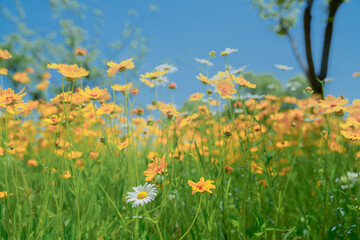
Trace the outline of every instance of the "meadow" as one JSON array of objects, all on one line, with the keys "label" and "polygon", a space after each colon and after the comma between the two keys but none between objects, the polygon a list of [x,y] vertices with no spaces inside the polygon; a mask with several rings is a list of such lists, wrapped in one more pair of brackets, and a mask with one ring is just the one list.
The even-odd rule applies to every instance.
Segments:
[{"label": "meadow", "polygon": [[[11,61],[11,54],[5,49],[0,49],[1,88],[0,93],[1,120],[0,171],[0,239],[255,239],[360,239],[359,180],[360,99],[350,104],[344,96],[335,97],[330,95],[323,98],[314,94],[310,87],[304,88],[304,97],[264,95],[245,98],[248,89],[256,89],[256,84],[246,80],[239,71],[232,71],[227,67],[211,77],[206,69],[195,76],[188,76],[203,83],[203,89],[194,91],[187,101],[191,111],[182,111],[172,103],[171,93],[177,90],[177,83],[171,83],[167,86],[169,93],[169,102],[158,101],[159,81],[176,69],[171,65],[164,65],[138,76],[137,82],[130,82],[127,76],[137,62],[132,58],[117,62],[109,62],[104,67],[107,71],[107,87],[89,87],[86,83],[87,69],[72,63],[49,63],[37,90],[47,91],[52,78],[62,79],[62,90],[54,98],[24,101],[28,89],[23,86],[30,81],[31,67],[13,77],[19,84],[18,90],[2,87],[9,70],[1,67],[2,61]],[[154,100],[149,100],[146,110],[138,107],[136,99],[141,93],[135,85],[153,89]],[[223,58],[228,67],[227,55],[235,53],[236,49],[227,49],[221,53],[209,52],[208,58]],[[75,53],[79,58],[87,54],[85,49],[76,49]]]}]

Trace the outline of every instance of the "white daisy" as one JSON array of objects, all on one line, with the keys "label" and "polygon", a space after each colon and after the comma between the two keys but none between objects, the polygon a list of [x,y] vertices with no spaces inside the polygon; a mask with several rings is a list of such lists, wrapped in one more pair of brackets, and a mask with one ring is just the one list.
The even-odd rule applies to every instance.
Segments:
[{"label": "white daisy", "polygon": [[294,67],[290,67],[286,65],[282,65],[276,64],[274,66],[279,69],[284,71],[288,70],[292,70],[293,68]]},{"label": "white daisy", "polygon": [[168,64],[162,64],[154,68],[158,71],[167,71],[167,73],[173,73],[179,70],[178,69],[178,68],[172,65]]},{"label": "white daisy", "polygon": [[237,69],[231,69],[230,73],[233,74],[240,74],[244,71],[247,66],[248,68],[248,65],[245,65]]},{"label": "white daisy", "polygon": [[227,48],[222,52],[221,52],[220,56],[226,56],[234,52],[237,52],[239,50],[237,49]]},{"label": "white daisy", "polygon": [[209,66],[213,66],[213,63],[209,62],[208,60],[204,59],[195,58],[195,62],[196,61],[200,63],[205,64]]},{"label": "white daisy", "polygon": [[135,192],[128,192],[126,197],[127,201],[125,202],[133,202],[132,206],[133,208],[139,206],[139,205],[144,206],[142,205],[146,204],[155,199],[157,192],[156,188],[154,188],[154,184],[150,184],[146,183],[145,184],[144,186],[141,185],[137,187],[133,187],[133,188]]}]

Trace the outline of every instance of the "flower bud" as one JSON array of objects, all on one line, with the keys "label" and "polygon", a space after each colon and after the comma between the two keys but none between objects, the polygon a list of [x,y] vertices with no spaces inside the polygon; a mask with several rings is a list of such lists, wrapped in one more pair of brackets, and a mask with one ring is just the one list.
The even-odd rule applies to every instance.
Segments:
[{"label": "flower bud", "polygon": [[212,51],[209,52],[209,56],[213,58],[215,58],[216,52],[212,50]]}]

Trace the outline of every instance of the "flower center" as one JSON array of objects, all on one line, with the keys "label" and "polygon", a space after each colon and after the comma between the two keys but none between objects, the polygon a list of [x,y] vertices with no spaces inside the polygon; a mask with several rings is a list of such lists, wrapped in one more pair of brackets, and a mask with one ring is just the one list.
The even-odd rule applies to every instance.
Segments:
[{"label": "flower center", "polygon": [[147,197],[148,193],[144,191],[143,191],[139,193],[138,192],[137,198],[139,199],[143,199]]}]

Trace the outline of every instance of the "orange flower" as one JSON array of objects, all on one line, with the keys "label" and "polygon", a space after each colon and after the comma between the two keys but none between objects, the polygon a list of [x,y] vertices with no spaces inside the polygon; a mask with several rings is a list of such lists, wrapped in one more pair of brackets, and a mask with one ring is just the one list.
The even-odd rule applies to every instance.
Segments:
[{"label": "orange flower", "polygon": [[343,99],[342,97],[337,98],[333,97],[335,96],[329,95],[323,100],[320,100],[319,106],[323,109],[324,113],[331,113],[338,112],[342,110],[344,110],[344,105],[348,103],[348,101],[347,99]]},{"label": "orange flower", "polygon": [[128,69],[133,69],[134,67],[133,61],[132,63],[133,58],[122,61],[118,64],[113,62],[112,61],[107,63],[107,64],[110,68],[107,70],[108,76],[113,76],[118,72],[122,72]]},{"label": "orange flower", "polygon": [[36,88],[39,90],[45,90],[47,89],[49,85],[49,81],[46,79],[43,80],[43,81],[36,85]]},{"label": "orange flower", "polygon": [[28,77],[27,72],[16,72],[13,77],[13,80],[21,83],[26,83],[30,82],[30,78]]},{"label": "orange flower", "polygon": [[0,50],[0,60],[7,59],[11,59],[12,57],[12,55],[7,51],[9,50],[3,49],[5,50],[1,49]]},{"label": "orange flower", "polygon": [[8,69],[4,68],[0,68],[0,75],[7,75],[8,73]]},{"label": "orange flower", "polygon": [[76,64],[71,65],[63,64],[58,64],[52,63],[54,64],[49,64],[48,63],[47,68],[59,70],[57,71],[65,77],[66,77],[66,80],[70,81],[74,81],[79,78],[86,76],[90,73],[83,68],[79,68]]},{"label": "orange flower", "polygon": [[101,89],[98,87],[96,87],[92,89],[89,88],[89,86],[87,86],[84,91],[81,89],[79,90],[80,94],[84,96],[93,100],[97,100],[107,94],[107,89]]},{"label": "orange flower", "polygon": [[216,82],[216,87],[221,97],[225,99],[226,98],[232,98],[232,94],[236,93],[235,86],[229,79],[222,78]]},{"label": "orange flower", "polygon": [[34,167],[38,166],[38,164],[36,160],[32,159],[30,159],[29,161],[28,159],[27,166],[34,166]]},{"label": "orange flower", "polygon": [[[1,191],[0,194],[0,199],[5,198],[3,197],[7,197],[7,191]],[[1,50],[1,49],[0,48],[0,50]]]},{"label": "orange flower", "polygon": [[192,195],[196,192],[204,193],[202,192],[206,191],[210,193],[212,193],[213,192],[209,189],[213,189],[217,188],[211,183],[214,183],[214,181],[208,180],[206,181],[205,182],[203,177],[201,177],[199,182],[195,183],[189,180],[188,179],[188,183],[192,188]]},{"label": "orange flower", "polygon": [[75,48],[77,49],[74,51],[74,56],[78,55],[81,56],[86,56],[87,52],[87,50],[79,48]]},{"label": "orange flower", "polygon": [[158,174],[159,174],[163,173],[166,167],[165,162],[165,154],[160,160],[158,156],[154,162],[148,164],[148,169],[142,173],[146,176],[145,181],[150,181]]},{"label": "orange flower", "polygon": [[68,179],[72,177],[72,176],[69,171],[65,171],[64,176],[63,175],[64,179]]},{"label": "orange flower", "polygon": [[46,72],[42,74],[41,77],[43,79],[50,79],[51,78],[51,74],[48,72]]}]

